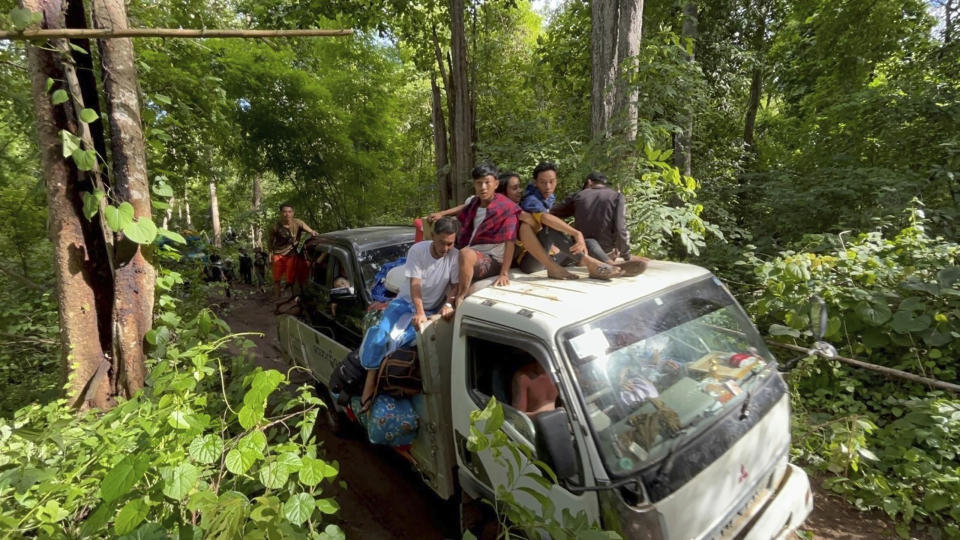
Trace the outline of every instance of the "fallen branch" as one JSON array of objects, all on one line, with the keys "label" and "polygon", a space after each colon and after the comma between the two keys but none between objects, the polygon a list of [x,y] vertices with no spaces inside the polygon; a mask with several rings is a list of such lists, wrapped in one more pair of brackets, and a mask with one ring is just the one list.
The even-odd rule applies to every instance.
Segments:
[{"label": "fallen branch", "polygon": [[770,340],[765,341],[771,345],[807,354],[811,356],[820,356],[824,358],[836,360],[853,366],[878,372],[888,376],[904,379],[960,394],[960,385],[950,383],[917,375],[900,370],[870,363],[860,360],[838,356],[826,356],[816,349],[811,349],[795,345],[777,342]]},{"label": "fallen branch", "polygon": [[65,38],[72,39],[105,39],[154,37],[167,38],[244,38],[248,39],[278,37],[336,37],[353,35],[353,29],[306,29],[284,30],[228,29],[185,29],[163,28],[125,28],[123,29],[51,29],[25,30],[20,32],[0,31],[0,40],[39,40]]}]

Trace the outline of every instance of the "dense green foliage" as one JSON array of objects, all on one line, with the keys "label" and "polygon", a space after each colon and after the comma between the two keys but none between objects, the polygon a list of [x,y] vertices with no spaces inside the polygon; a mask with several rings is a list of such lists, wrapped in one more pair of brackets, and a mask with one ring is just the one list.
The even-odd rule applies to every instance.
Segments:
[{"label": "dense green foliage", "polygon": [[323,526],[323,516],[338,511],[335,500],[322,497],[324,483],[337,476],[338,466],[318,458],[313,429],[321,403],[307,385],[288,395],[275,392],[290,383],[283,373],[253,367],[244,357],[226,353],[227,343],[239,341],[241,350],[252,345],[240,336],[230,335],[226,324],[205,308],[174,299],[184,282],[179,273],[168,271],[158,279],[160,313],[148,339],[153,346],[149,388],[107,412],[91,411],[78,415],[63,399],[28,405],[0,424],[0,521],[7,537],[44,536],[157,538],[175,530],[182,537],[200,536],[213,538],[310,536],[331,539],[344,537],[336,525]]},{"label": "dense green foliage", "polygon": [[[880,232],[864,233],[843,243],[834,236],[807,236],[803,250],[783,252],[776,259],[761,261],[749,252],[743,262],[756,292],[748,307],[759,323],[769,325],[769,333],[782,339],[810,337],[808,301],[812,294],[821,294],[831,313],[825,337],[839,346],[841,355],[866,358],[875,363],[947,381],[957,381],[956,359],[960,353],[960,244],[931,235],[922,209],[912,209],[908,226],[887,240]],[[921,385],[888,378],[831,361],[806,358],[791,374],[795,413],[795,453],[805,462],[829,475],[825,485],[849,496],[864,508],[880,508],[906,525],[914,520],[929,520],[943,527],[949,535],[958,535],[960,460],[956,452],[960,434],[960,402],[940,392],[930,392]]]},{"label": "dense green foliage", "polygon": [[[558,162],[561,196],[578,189],[586,172],[601,168],[628,197],[631,235],[638,254],[691,261],[712,268],[731,285],[762,329],[775,339],[809,345],[807,302],[813,293],[825,298],[831,311],[827,337],[844,355],[956,383],[960,343],[960,288],[957,203],[960,191],[960,47],[931,3],[920,0],[719,0],[700,3],[696,34],[684,35],[683,2],[645,1],[642,49],[629,74],[641,97],[637,141],[590,141],[590,3],[567,0],[546,16],[535,12],[527,0],[467,2],[466,30],[476,116],[475,154],[528,177],[538,159]],[[0,506],[4,527],[111,534],[136,528],[190,523],[208,533],[227,525],[271,532],[323,531],[321,506],[304,516],[320,489],[303,467],[317,457],[306,429],[319,405],[303,391],[275,392],[287,377],[235,365],[215,345],[225,331],[206,310],[206,289],[161,278],[161,296],[174,286],[184,302],[158,301],[151,382],[147,391],[106,414],[76,417],[55,399],[61,383],[51,255],[23,43],[0,45],[0,339],[0,415],[8,419],[0,431]],[[431,120],[431,79],[440,81],[433,43],[449,44],[447,4],[436,0],[177,2],[138,0],[128,6],[133,25],[166,27],[356,27],[352,38],[244,41],[143,39],[136,42],[149,167],[157,200],[154,225],[211,232],[210,181],[218,187],[221,224],[240,233],[244,244],[251,226],[269,224],[280,202],[293,200],[301,217],[318,230],[408,221],[437,207]],[[880,509],[906,527],[928,526],[930,534],[958,536],[960,404],[956,397],[833,362],[805,358],[792,372],[796,457],[835,491],[862,508]],[[105,495],[98,486],[132,448],[151,448],[143,462],[128,463],[139,476]],[[104,194],[113,224],[148,243],[155,237],[125,221],[123,207]],[[676,163],[674,137],[692,128],[691,174]],[[259,416],[296,414],[304,429],[289,432]],[[252,207],[254,178],[263,188],[262,207]],[[747,118],[755,113],[752,145],[746,141]],[[250,446],[251,434],[263,432],[269,442]],[[78,147],[73,159],[82,166],[91,156]],[[246,394],[259,405],[237,410]],[[0,0],[0,13],[7,13],[16,2]],[[80,477],[72,486],[48,480]]]}]

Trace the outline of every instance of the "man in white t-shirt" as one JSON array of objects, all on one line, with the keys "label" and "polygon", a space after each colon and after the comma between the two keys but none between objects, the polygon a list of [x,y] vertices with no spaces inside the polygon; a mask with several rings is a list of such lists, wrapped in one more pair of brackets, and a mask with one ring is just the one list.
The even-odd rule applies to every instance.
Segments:
[{"label": "man in white t-shirt", "polygon": [[378,324],[367,330],[360,351],[361,364],[369,371],[361,398],[364,410],[373,396],[377,370],[385,357],[394,350],[412,344],[416,338],[416,332],[426,323],[428,314],[438,313],[448,321],[454,314],[453,301],[459,279],[459,254],[454,245],[461,225],[454,217],[444,217],[435,222],[432,240],[419,242],[409,249],[403,271],[406,278],[401,286],[397,297],[387,306]]}]

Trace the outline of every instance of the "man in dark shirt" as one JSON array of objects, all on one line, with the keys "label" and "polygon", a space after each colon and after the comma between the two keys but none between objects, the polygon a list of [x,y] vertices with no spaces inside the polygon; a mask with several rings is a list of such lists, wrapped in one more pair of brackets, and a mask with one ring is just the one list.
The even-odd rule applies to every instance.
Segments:
[{"label": "man in dark shirt", "polygon": [[607,177],[600,172],[592,172],[588,175],[583,189],[552,207],[551,213],[561,218],[574,217],[574,227],[583,233],[588,251],[591,256],[607,263],[621,256],[631,267],[632,273],[641,273],[646,266],[646,259],[631,255],[626,220],[625,198],[621,193],[609,187]]}]

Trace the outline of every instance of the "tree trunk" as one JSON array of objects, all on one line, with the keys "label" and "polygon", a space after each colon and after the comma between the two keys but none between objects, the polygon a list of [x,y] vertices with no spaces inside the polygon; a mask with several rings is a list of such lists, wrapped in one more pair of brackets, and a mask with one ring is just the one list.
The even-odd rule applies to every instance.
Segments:
[{"label": "tree trunk", "polygon": [[211,214],[212,230],[214,241],[214,246],[219,249],[222,246],[221,233],[221,228],[219,212],[219,208],[216,181],[212,175],[209,183],[210,197],[210,210]]},{"label": "tree trunk", "polygon": [[185,187],[183,200],[184,206],[184,210],[186,221],[186,225],[188,229],[192,229],[192,223],[190,210],[190,206],[186,188]]},{"label": "tree trunk", "polygon": [[252,235],[251,242],[253,248],[257,248],[262,247],[262,229],[260,221],[261,216],[262,192],[262,181],[261,176],[259,173],[254,176],[253,181],[252,208],[254,216],[252,227]]},{"label": "tree trunk", "polygon": [[432,99],[432,115],[434,151],[439,209],[445,209],[454,206],[451,202],[450,167],[447,154],[447,137],[445,121],[443,113],[441,91],[435,77],[431,77]]},{"label": "tree trunk", "polygon": [[953,40],[956,30],[958,11],[960,11],[960,3],[956,0],[947,0],[943,3],[944,17],[943,41],[945,45],[949,45]]},{"label": "tree trunk", "polygon": [[474,123],[468,76],[467,48],[464,25],[464,0],[450,0],[451,32],[451,89],[453,97],[453,107],[450,112],[451,120],[451,175],[453,186],[453,196],[456,201],[461,201],[468,196],[470,189],[470,173],[474,164],[473,139]]},{"label": "tree trunk", "polygon": [[[152,210],[140,113],[137,78],[132,40],[128,38],[99,40],[101,72],[109,117],[114,197],[119,201],[129,202],[133,206],[135,219],[152,220]],[[116,244],[114,317],[115,323],[114,350],[115,351],[113,381],[119,394],[129,397],[143,387],[146,376],[145,357],[145,334],[152,328],[152,320],[156,271],[152,263],[153,253],[152,245],[142,246],[122,237]],[[92,16],[94,27],[102,29],[123,29],[128,27],[124,0],[92,0]]]},{"label": "tree trunk", "polygon": [[[692,176],[692,138],[693,120],[692,111],[686,110],[679,120],[683,131],[674,137],[674,160],[681,173],[687,176]],[[698,8],[695,0],[688,0],[684,7],[684,17],[682,27],[682,38],[696,40],[697,36]],[[687,57],[687,61],[692,63],[696,60],[692,51]]]},{"label": "tree trunk", "polygon": [[173,213],[173,207],[176,202],[175,198],[171,197],[167,204],[169,205],[164,214],[164,217],[162,223],[162,228],[167,229],[171,228],[169,226],[172,219]]},{"label": "tree trunk", "polygon": [[760,105],[762,94],[763,71],[761,63],[765,39],[767,13],[764,9],[760,14],[756,32],[752,38],[754,55],[756,55],[754,67],[752,71],[750,91],[746,110],[743,137],[746,148],[750,153],[755,153],[755,143],[754,139],[756,119]]},{"label": "tree trunk", "polygon": [[[109,337],[109,323],[104,329],[103,322],[109,320],[109,302],[104,313],[104,302],[98,300],[100,295],[111,299],[108,280],[106,290],[100,289],[103,254],[88,247],[88,239],[103,236],[97,225],[82,216],[78,172],[71,162],[63,158],[59,134],[60,129],[78,133],[71,102],[54,107],[46,90],[46,79],[64,80],[57,53],[35,46],[27,46],[27,56],[31,78],[39,147],[49,209],[48,232],[53,245],[60,323],[60,337],[63,372],[69,401],[83,406],[109,407],[112,403],[109,375],[109,338],[102,340],[105,331]],[[22,0],[22,7],[44,15],[43,28],[55,29],[64,27],[60,18],[65,8],[60,0]]]},{"label": "tree trunk", "polygon": [[637,104],[638,90],[629,83],[627,76],[631,67],[630,61],[638,55],[642,29],[643,0],[593,0],[591,7],[592,26],[591,31],[591,136],[597,140],[617,135],[628,141],[635,141],[637,129]]},{"label": "tree trunk", "polygon": [[753,70],[747,107],[746,111],[743,137],[745,146],[748,152],[755,153],[755,144],[754,139],[756,119],[761,100],[762,86],[762,72],[759,66]]}]

